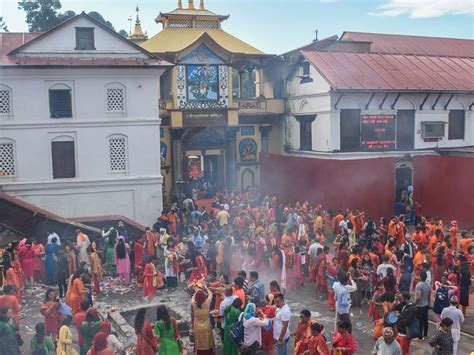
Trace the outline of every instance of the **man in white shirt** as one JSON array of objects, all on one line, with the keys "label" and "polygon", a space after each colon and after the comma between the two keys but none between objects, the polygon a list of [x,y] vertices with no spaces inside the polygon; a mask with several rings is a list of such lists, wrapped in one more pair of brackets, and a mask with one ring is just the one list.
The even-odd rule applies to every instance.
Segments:
[{"label": "man in white shirt", "polygon": [[313,259],[315,259],[317,255],[317,251],[319,248],[323,249],[323,245],[321,244],[320,243],[320,237],[316,235],[315,240],[310,246],[308,252],[309,256]]},{"label": "man in white shirt", "polygon": [[453,355],[456,355],[457,353],[458,344],[460,339],[461,324],[464,322],[464,317],[461,310],[457,308],[458,302],[457,296],[453,295],[450,300],[450,306],[443,309],[441,313],[441,320],[448,317],[453,320],[453,324],[451,330],[453,341]]},{"label": "man in white shirt", "polygon": [[245,354],[255,354],[258,349],[262,343],[262,333],[261,328],[267,326],[269,322],[269,319],[261,319],[257,317],[256,308],[255,303],[249,303],[247,306],[243,315],[244,337],[244,344],[246,348]]},{"label": "man in white shirt", "polygon": [[52,244],[52,239],[55,238],[56,238],[57,242],[55,243],[59,246],[61,245],[59,236],[58,235],[55,231],[50,231],[47,240],[47,244]]},{"label": "man in white shirt", "polygon": [[350,316],[350,310],[351,302],[350,293],[357,291],[357,285],[348,274],[341,273],[338,277],[338,282],[335,282],[333,286],[334,292],[334,296],[336,304],[337,318],[338,321],[343,320],[349,322],[349,333],[352,333],[352,326]]},{"label": "man in white shirt", "polygon": [[222,301],[219,308],[219,316],[221,319],[221,326],[223,330],[225,326],[225,320],[224,313],[227,308],[231,306],[233,302],[233,301],[238,297],[233,295],[233,290],[231,286],[227,286],[224,291],[225,293],[225,297]]},{"label": "man in white shirt", "polygon": [[288,305],[285,303],[283,294],[280,293],[274,296],[274,301],[277,308],[273,324],[273,336],[276,343],[275,347],[277,355],[287,355],[287,345],[290,335],[289,327],[291,316],[291,311]]}]

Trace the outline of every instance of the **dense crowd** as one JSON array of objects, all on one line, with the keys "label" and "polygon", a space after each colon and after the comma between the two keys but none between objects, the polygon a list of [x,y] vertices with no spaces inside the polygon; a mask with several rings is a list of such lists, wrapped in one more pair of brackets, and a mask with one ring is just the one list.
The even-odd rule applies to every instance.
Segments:
[{"label": "dense crowd", "polygon": [[[352,336],[351,309],[367,304],[374,324],[374,354],[409,354],[411,340],[427,338],[429,313],[433,312],[438,325],[434,335],[427,340],[437,354],[456,354],[462,322],[467,315],[474,260],[474,240],[467,231],[459,231],[456,220],[445,225],[441,219],[422,216],[421,208],[377,222],[360,210],[331,211],[305,201],[285,205],[275,197],[247,191],[238,194],[223,190],[213,195],[212,200],[187,198],[161,215],[153,226],[140,235],[132,235],[123,224],[103,231],[101,237],[91,239],[79,229],[73,241],[52,231],[44,241],[25,238],[8,246],[3,253],[4,287],[0,302],[0,348],[19,355],[22,341],[18,331],[20,307],[24,290],[40,281],[50,285],[40,310],[45,322],[38,323],[31,347],[33,354],[75,354],[73,342],[79,345],[81,354],[111,354],[124,351],[123,346],[93,306],[94,297],[102,292],[104,274],[116,278],[124,288],[133,284],[143,288],[144,303],[153,299],[163,289],[174,290],[184,281],[190,293],[194,349],[197,354],[214,354],[216,349],[214,334],[221,337],[224,354],[255,354],[260,348],[267,354],[287,354],[288,342],[294,338],[294,354],[325,354],[350,355],[357,351],[357,340]],[[180,354],[184,351],[176,321],[168,308],[161,304],[156,310],[156,323],[147,322],[145,307],[136,314],[135,325],[137,354]],[[300,310],[300,321],[294,326],[290,324],[291,312],[285,301],[286,290],[299,288],[306,283],[314,283],[315,298],[326,303],[336,314],[334,328],[328,329],[312,318],[310,309]],[[76,327],[78,339],[73,339],[71,324]]]}]

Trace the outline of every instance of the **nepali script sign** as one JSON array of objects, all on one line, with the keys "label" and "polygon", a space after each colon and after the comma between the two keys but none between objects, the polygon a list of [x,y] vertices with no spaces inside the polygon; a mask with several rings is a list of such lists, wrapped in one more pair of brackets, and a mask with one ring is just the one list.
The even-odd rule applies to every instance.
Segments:
[{"label": "nepali script sign", "polygon": [[395,132],[396,122],[396,115],[361,115],[361,149],[367,151],[395,150],[396,146]]}]

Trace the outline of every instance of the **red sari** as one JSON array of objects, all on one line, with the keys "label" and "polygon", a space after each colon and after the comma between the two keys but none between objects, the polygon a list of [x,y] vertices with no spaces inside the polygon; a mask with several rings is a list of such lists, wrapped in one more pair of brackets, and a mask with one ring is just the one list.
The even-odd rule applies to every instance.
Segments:
[{"label": "red sari", "polygon": [[[274,353],[273,327],[271,327],[267,332],[262,326],[261,330],[262,334],[262,347],[266,355],[273,355]],[[271,319],[275,317],[276,310],[276,306],[272,305],[273,306],[266,306],[261,308],[262,311],[266,317],[266,318]]]},{"label": "red sari", "polygon": [[144,297],[147,297],[156,296],[157,292],[156,288],[154,287],[153,286],[153,278],[156,272],[154,265],[150,262],[145,265],[144,272],[143,294]]},{"label": "red sari", "polygon": [[35,252],[34,271],[34,277],[42,281],[45,277],[44,262],[45,261],[41,259],[45,256],[45,250],[44,246],[40,243],[32,245]]},{"label": "red sari", "polygon": [[198,279],[205,279],[208,277],[208,273],[207,268],[204,257],[201,255],[197,255],[195,258],[195,262],[196,266],[193,269],[190,276],[188,283],[189,284]]},{"label": "red sari", "polygon": [[153,355],[157,352],[158,348],[158,343],[156,338],[153,333],[153,329],[151,325],[146,320],[140,333],[137,337],[136,351],[136,355]]},{"label": "red sari", "polygon": [[357,344],[356,342],[350,333],[346,333],[343,335],[337,332],[336,333],[333,340],[333,352],[335,348],[343,347],[347,350],[343,352],[335,353],[338,355],[350,355],[354,354],[357,350]]},{"label": "red sari", "polygon": [[135,258],[134,265],[136,270],[138,267],[142,267],[143,261],[144,252],[144,248],[143,243],[138,240],[137,239],[134,243]]},{"label": "red sari", "polygon": [[311,320],[307,321],[309,322],[303,323],[299,322],[296,329],[295,334],[295,345],[294,354],[297,355],[302,354],[306,351],[308,350],[308,342],[311,337],[311,324],[315,322]]},{"label": "red sari", "polygon": [[329,355],[329,350],[325,339],[322,334],[317,334],[319,335],[313,336],[309,339],[308,344],[309,355]]},{"label": "red sari", "polygon": [[21,304],[21,294],[20,283],[18,279],[18,277],[13,267],[11,267],[6,271],[5,280],[5,285],[10,285],[14,286],[14,294],[20,304]]},{"label": "red sari", "polygon": [[45,328],[46,334],[51,335],[53,339],[57,338],[60,326],[63,319],[62,315],[59,311],[59,306],[57,309],[53,304],[53,308],[48,314],[47,310],[51,307],[53,302],[49,301],[45,301],[47,302],[42,303],[40,310],[41,315],[43,315],[44,319]]}]

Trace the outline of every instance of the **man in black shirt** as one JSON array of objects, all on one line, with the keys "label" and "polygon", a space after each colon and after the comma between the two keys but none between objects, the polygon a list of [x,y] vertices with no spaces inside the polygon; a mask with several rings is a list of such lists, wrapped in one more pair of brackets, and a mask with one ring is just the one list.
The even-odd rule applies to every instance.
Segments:
[{"label": "man in black shirt", "polygon": [[411,339],[407,335],[407,329],[410,324],[415,320],[416,316],[416,307],[410,300],[410,295],[407,291],[402,294],[398,294],[393,306],[391,310],[398,312],[398,317],[397,328],[399,333],[397,339],[402,349],[402,355],[408,355],[410,346]]}]

